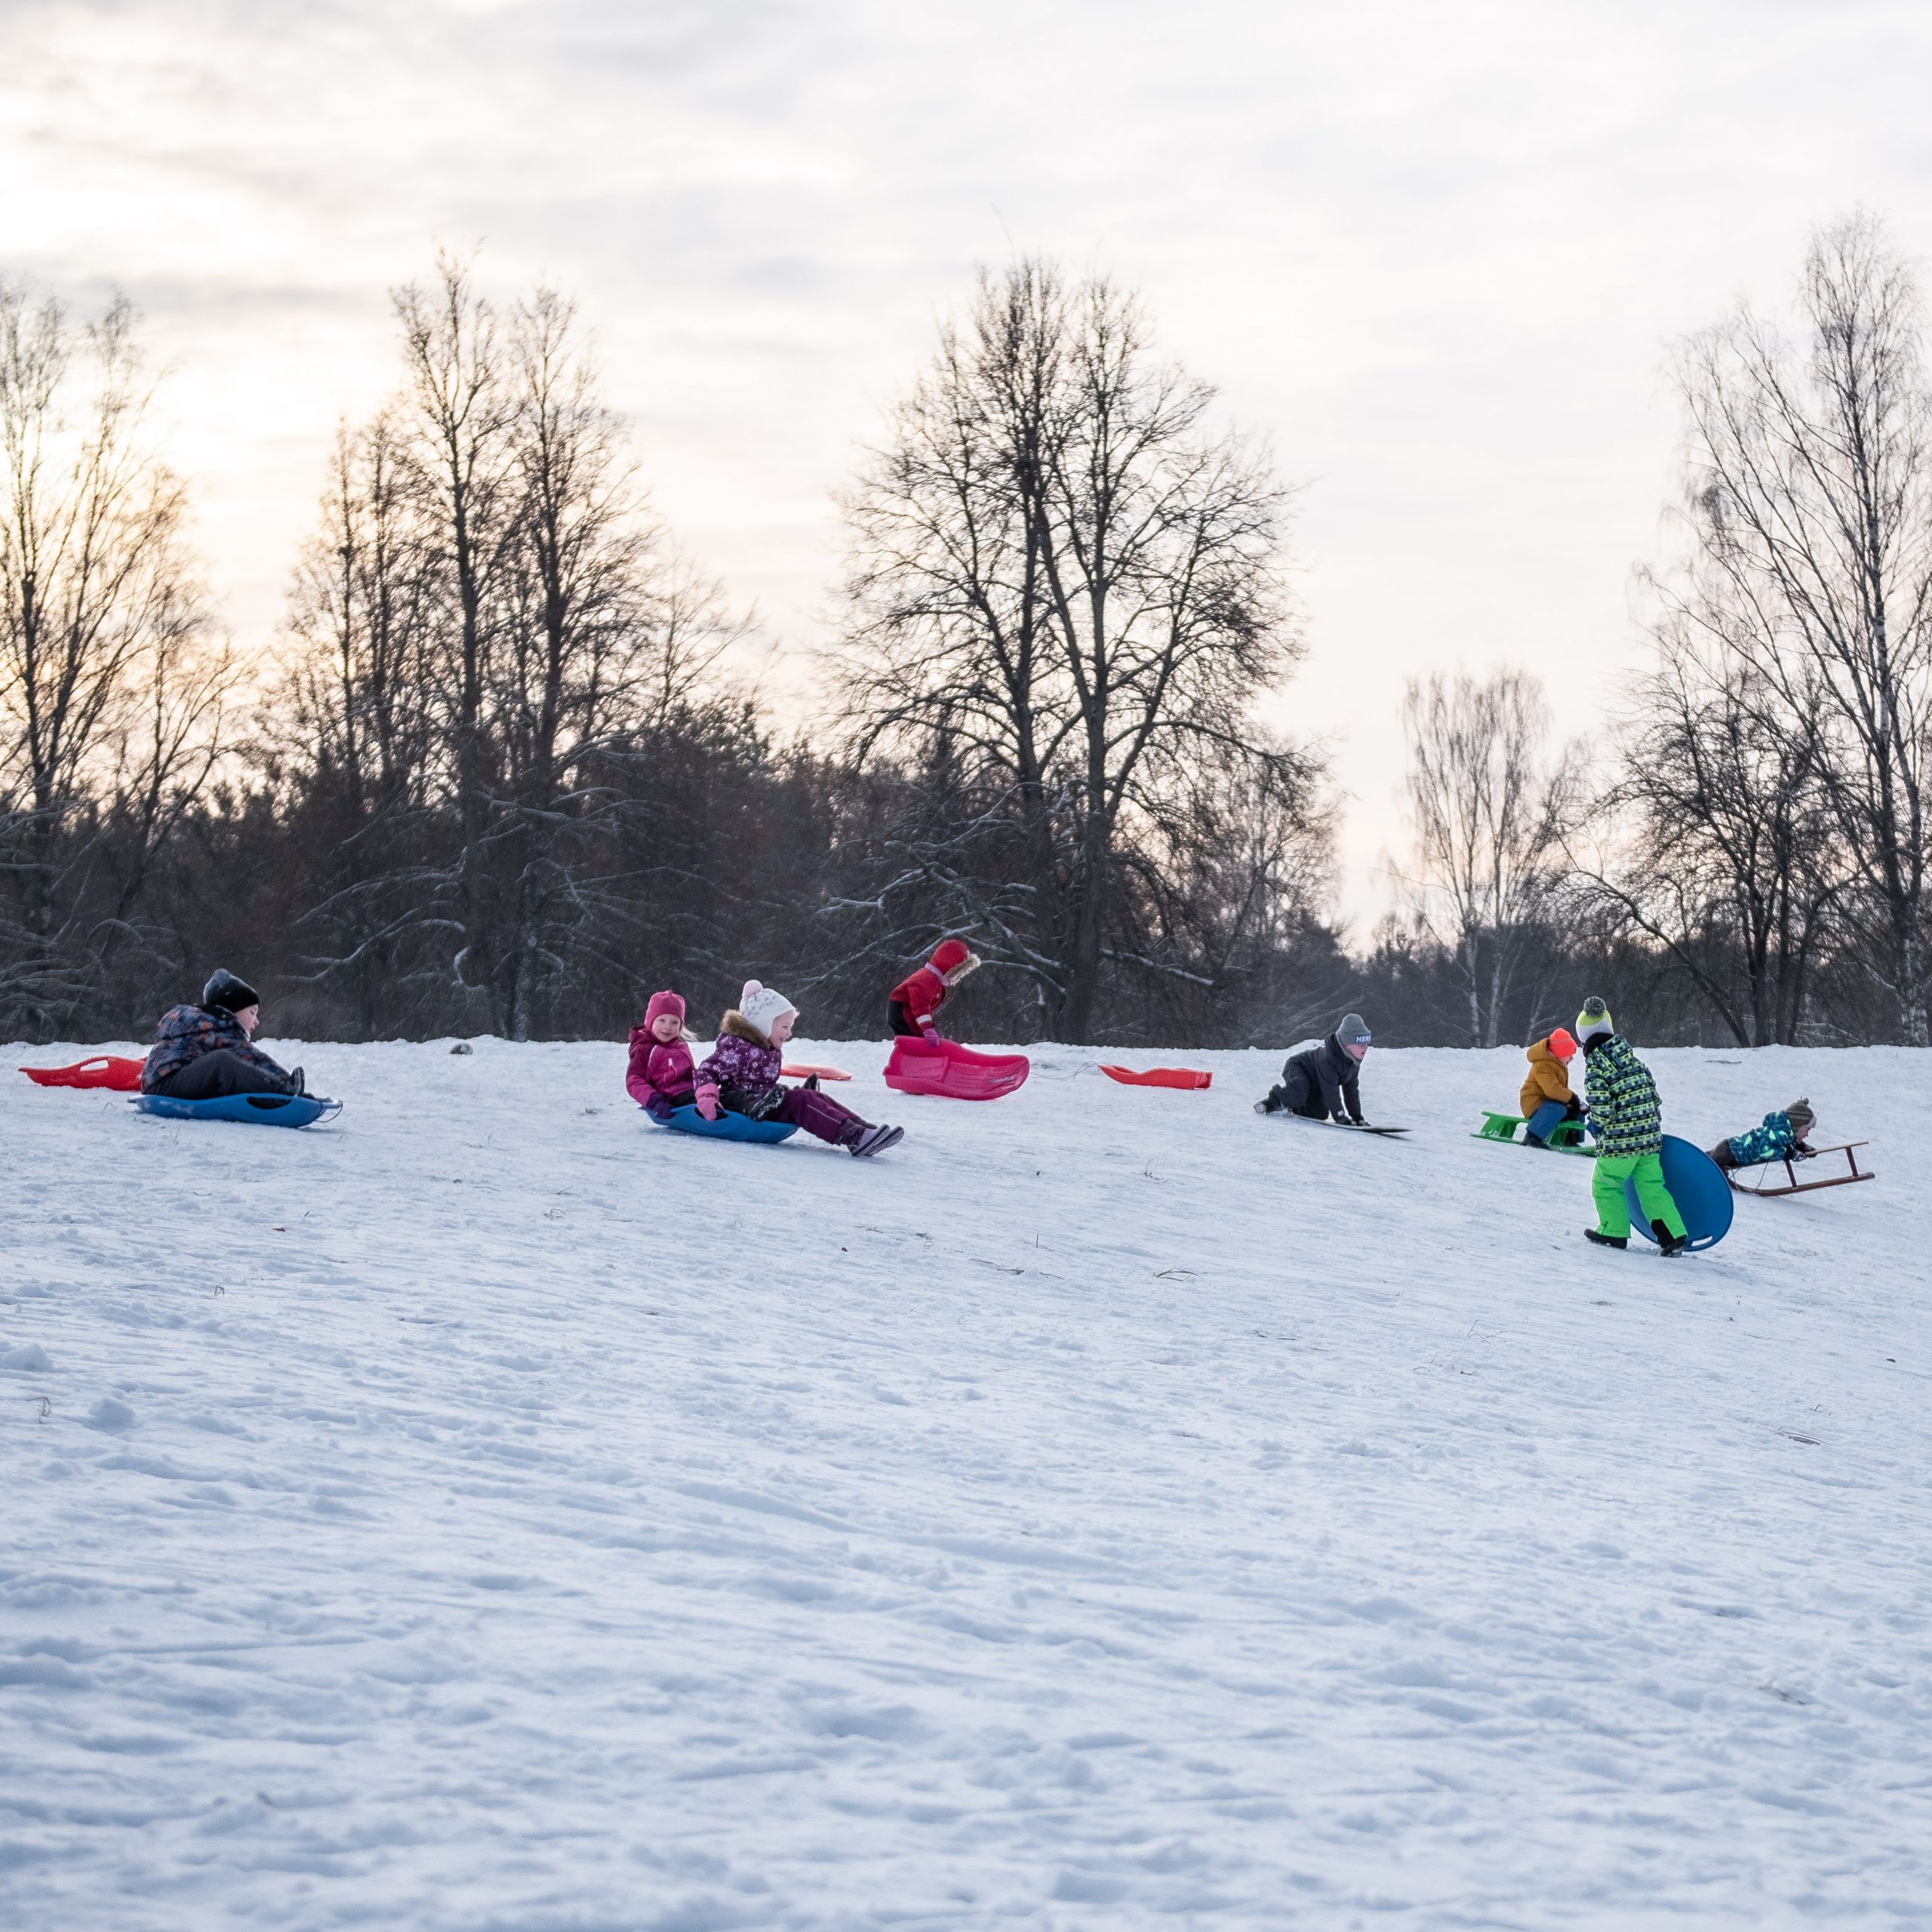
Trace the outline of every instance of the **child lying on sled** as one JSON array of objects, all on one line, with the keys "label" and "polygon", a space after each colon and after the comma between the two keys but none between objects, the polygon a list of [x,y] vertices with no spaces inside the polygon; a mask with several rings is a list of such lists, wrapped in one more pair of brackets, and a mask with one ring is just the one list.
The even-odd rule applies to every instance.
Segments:
[{"label": "child lying on sled", "polygon": [[1815,1115],[1807,1100],[1802,1097],[1782,1110],[1768,1112],[1758,1125],[1721,1142],[1708,1150],[1712,1160],[1726,1173],[1740,1168],[1792,1158],[1811,1158],[1814,1152],[1807,1143],[1815,1125]]},{"label": "child lying on sled", "polygon": [[715,1120],[721,1109],[756,1120],[783,1120],[857,1157],[872,1156],[902,1139],[903,1128],[871,1124],[813,1086],[784,1088],[780,1083],[783,1044],[790,1037],[798,1012],[783,995],[753,979],[745,983],[738,1008],[724,1014],[713,1052],[696,1070],[694,1103],[705,1119]]}]

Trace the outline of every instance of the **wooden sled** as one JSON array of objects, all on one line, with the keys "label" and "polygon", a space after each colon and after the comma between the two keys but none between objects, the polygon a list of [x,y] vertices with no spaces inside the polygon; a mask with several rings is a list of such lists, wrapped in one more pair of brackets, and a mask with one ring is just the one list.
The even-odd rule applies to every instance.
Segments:
[{"label": "wooden sled", "polygon": [[[1739,1193],[1773,1198],[1875,1179],[1874,1172],[1859,1168],[1854,1149],[1869,1144],[1863,1141],[1814,1149],[1810,1158],[1814,1159],[1841,1152],[1847,1156],[1849,1173],[1818,1180],[1799,1180],[1795,1161],[1790,1155],[1777,1161],[1751,1164],[1761,1177],[1756,1183],[1742,1183],[1737,1176],[1746,1169],[1734,1170],[1727,1176],[1731,1188]],[[1785,1186],[1770,1186],[1764,1183],[1782,1167],[1786,1179]]]}]

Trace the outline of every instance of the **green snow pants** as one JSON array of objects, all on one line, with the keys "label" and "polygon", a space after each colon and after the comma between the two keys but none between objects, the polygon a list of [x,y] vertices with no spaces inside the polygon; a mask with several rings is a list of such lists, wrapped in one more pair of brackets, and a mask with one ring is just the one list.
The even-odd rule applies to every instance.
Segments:
[{"label": "green snow pants", "polygon": [[1647,1219],[1662,1221],[1673,1235],[1682,1238],[1687,1231],[1663,1180],[1660,1155],[1654,1153],[1618,1157],[1599,1156],[1595,1163],[1592,1183],[1601,1232],[1614,1238],[1626,1238],[1631,1230],[1624,1185],[1626,1179],[1634,1179],[1639,1203]]}]

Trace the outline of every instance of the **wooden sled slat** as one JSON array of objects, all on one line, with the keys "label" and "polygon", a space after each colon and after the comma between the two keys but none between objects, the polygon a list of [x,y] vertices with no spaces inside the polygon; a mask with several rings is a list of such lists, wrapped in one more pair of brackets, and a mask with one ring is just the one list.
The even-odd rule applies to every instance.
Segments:
[{"label": "wooden sled slat", "polygon": [[1786,1186],[1769,1187],[1762,1183],[1747,1184],[1738,1181],[1734,1170],[1727,1177],[1734,1192],[1763,1198],[1777,1198],[1852,1184],[1877,1178],[1874,1171],[1860,1169],[1854,1149],[1869,1145],[1862,1141],[1812,1150],[1812,1159],[1842,1152],[1846,1157],[1850,1172],[1815,1180],[1799,1180],[1795,1161],[1790,1156],[1777,1161],[1752,1164],[1762,1173],[1782,1167],[1787,1179]]}]

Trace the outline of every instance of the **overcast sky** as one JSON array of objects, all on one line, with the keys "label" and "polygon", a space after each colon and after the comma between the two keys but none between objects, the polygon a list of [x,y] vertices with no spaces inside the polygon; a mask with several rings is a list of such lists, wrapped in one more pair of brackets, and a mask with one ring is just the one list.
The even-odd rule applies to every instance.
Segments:
[{"label": "overcast sky", "polygon": [[1398,706],[1403,679],[1429,667],[1524,663],[1546,678],[1567,728],[1586,728],[1643,654],[1631,568],[1659,554],[1678,427],[1662,371],[1669,339],[1713,319],[1740,294],[1782,304],[1812,226],[1863,202],[1916,254],[1932,245],[1932,7],[1856,0],[1431,0],[907,4],[906,0],[556,0],[0,4],[0,269],[89,305],[116,285],[134,297],[168,365],[171,456],[195,484],[202,544],[228,623],[251,650],[272,642],[295,546],[311,525],[333,423],[379,401],[395,367],[387,287],[429,266],[437,244],[483,245],[481,279],[506,291],[546,275],[580,299],[659,502],[687,541],[792,648],[824,635],[838,552],[829,496],[982,264],[1023,249],[1102,268],[1146,293],[1167,349],[1219,387],[1232,419],[1266,432],[1300,494],[1295,535],[1311,655],[1283,705],[1291,723],[1327,744],[1350,795],[1349,909],[1373,910],[1377,853],[1401,842]]}]

